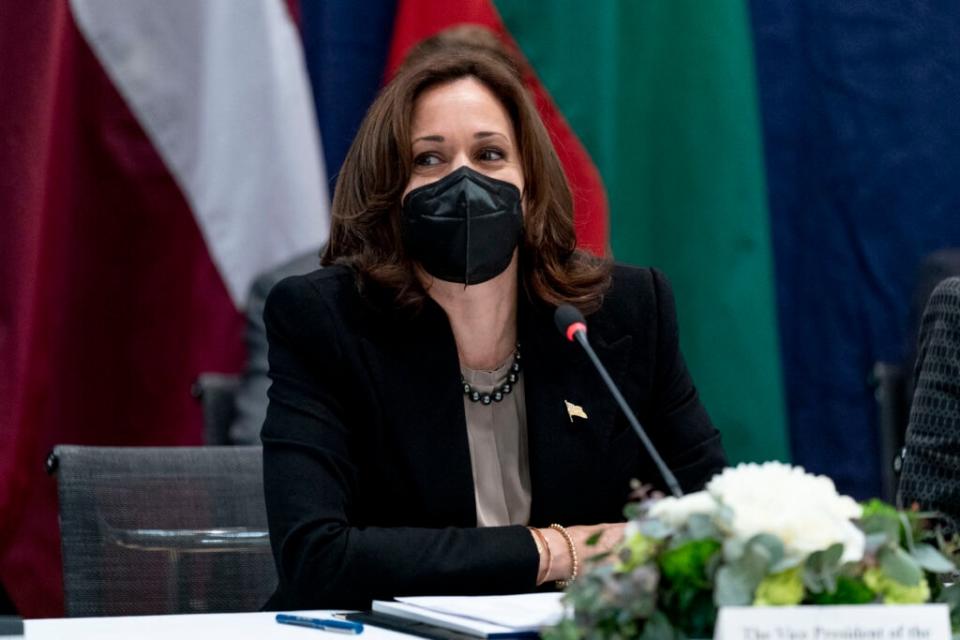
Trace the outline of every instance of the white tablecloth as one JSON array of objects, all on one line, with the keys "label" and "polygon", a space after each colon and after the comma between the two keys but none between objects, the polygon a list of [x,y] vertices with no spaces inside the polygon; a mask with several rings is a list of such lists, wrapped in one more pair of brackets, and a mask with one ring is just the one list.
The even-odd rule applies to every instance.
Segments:
[{"label": "white tablecloth", "polygon": [[[213,614],[88,618],[39,619],[25,621],[25,636],[26,640],[242,640],[335,638],[341,640],[355,637],[359,640],[399,640],[410,636],[367,625],[361,635],[355,636],[275,623],[275,613],[239,613],[235,614]],[[329,617],[330,611],[308,611],[301,614],[316,617]]]}]

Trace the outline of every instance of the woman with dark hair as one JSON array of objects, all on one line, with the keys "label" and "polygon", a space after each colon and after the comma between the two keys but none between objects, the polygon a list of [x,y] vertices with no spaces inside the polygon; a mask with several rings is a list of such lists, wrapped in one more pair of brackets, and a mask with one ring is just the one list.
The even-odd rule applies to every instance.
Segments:
[{"label": "woman with dark hair", "polygon": [[405,63],[368,111],[340,172],[333,203],[331,236],[318,272],[284,280],[270,293],[265,310],[272,389],[263,431],[265,487],[271,538],[281,583],[270,605],[277,608],[366,607],[372,598],[420,594],[520,593],[575,578],[582,558],[611,547],[622,535],[622,511],[632,478],[660,487],[660,475],[584,355],[553,328],[553,308],[567,302],[587,314],[593,345],[685,490],[697,490],[726,463],[719,438],[699,400],[680,353],[672,291],[660,272],[616,265],[576,250],[570,191],[547,133],[520,80],[516,67],[484,49],[439,47]]}]

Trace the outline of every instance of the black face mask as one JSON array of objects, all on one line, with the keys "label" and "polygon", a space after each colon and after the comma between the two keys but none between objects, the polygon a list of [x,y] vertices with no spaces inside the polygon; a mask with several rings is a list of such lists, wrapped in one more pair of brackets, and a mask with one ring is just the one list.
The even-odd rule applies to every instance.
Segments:
[{"label": "black face mask", "polygon": [[463,165],[442,179],[410,191],[403,200],[402,232],[407,253],[431,275],[442,280],[467,284],[477,284],[489,280],[503,272],[509,265],[522,233],[521,193],[515,185],[488,177]]}]

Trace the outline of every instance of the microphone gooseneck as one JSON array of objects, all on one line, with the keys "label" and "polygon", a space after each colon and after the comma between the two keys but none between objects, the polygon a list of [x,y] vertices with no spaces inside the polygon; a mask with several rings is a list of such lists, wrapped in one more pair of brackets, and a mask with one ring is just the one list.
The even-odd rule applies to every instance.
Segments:
[{"label": "microphone gooseneck", "polygon": [[559,331],[570,341],[577,341],[585,351],[633,429],[656,465],[672,494],[678,498],[684,495],[676,478],[666,464],[625,400],[621,392],[592,348],[587,339],[587,329],[584,317],[574,306],[564,304],[558,307],[554,315],[554,321]]}]

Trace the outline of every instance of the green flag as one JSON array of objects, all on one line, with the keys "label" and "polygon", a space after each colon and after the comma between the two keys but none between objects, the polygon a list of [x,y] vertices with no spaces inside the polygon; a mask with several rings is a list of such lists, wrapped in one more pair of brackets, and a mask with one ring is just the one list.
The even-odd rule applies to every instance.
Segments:
[{"label": "green flag", "polygon": [[548,3],[523,0],[495,0],[509,30],[597,164],[609,193],[612,254],[622,262],[660,267],[672,281],[678,305],[682,347],[704,403],[723,436],[731,461],[788,459],[788,447],[773,285],[773,268],[754,66],[747,10],[742,0],[555,0]]}]

